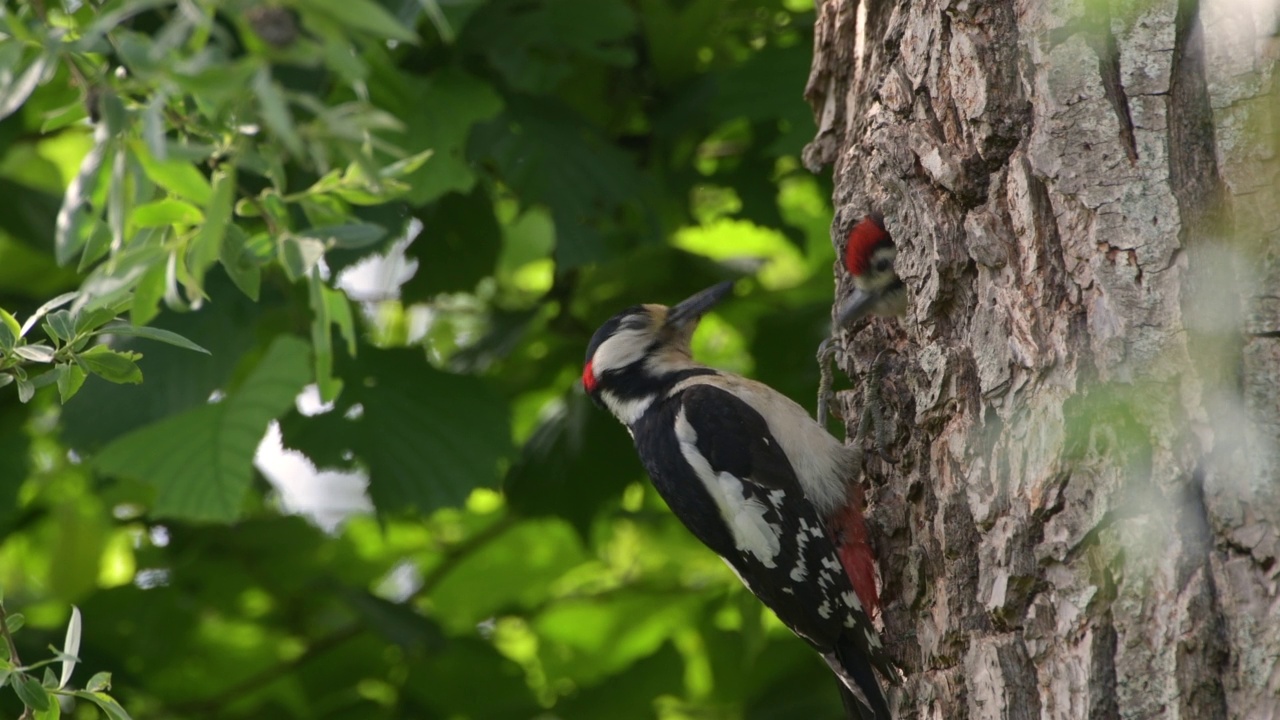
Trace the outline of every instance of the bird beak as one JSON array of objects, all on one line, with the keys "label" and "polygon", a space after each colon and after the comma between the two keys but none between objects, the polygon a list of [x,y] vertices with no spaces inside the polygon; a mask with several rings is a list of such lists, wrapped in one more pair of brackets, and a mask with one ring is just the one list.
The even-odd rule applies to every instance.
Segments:
[{"label": "bird beak", "polygon": [[697,321],[702,316],[732,292],[733,281],[725,281],[700,292],[675,305],[669,310],[665,324],[669,327],[681,328]]},{"label": "bird beak", "polygon": [[845,327],[870,313],[880,298],[880,293],[872,292],[855,288],[854,292],[842,303],[838,317],[838,327]]}]

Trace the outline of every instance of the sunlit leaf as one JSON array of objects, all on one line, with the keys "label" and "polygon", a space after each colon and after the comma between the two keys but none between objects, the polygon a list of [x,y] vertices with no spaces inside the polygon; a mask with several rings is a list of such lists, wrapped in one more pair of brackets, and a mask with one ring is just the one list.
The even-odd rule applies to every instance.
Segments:
[{"label": "sunlit leaf", "polygon": [[185,201],[172,198],[168,198],[140,205],[134,208],[130,219],[135,227],[162,227],[172,225],[195,225],[201,223],[205,216],[197,207]]},{"label": "sunlit leaf", "polygon": [[132,145],[134,153],[147,177],[161,187],[198,206],[207,206],[212,198],[213,190],[208,179],[189,161],[176,158],[160,160],[155,157],[154,152],[140,146],[136,142]]},{"label": "sunlit leaf", "polygon": [[80,252],[94,232],[97,218],[91,203],[91,197],[97,186],[104,163],[114,146],[111,136],[107,134],[105,125],[99,125],[94,132],[94,145],[82,161],[77,175],[67,187],[57,216],[55,239],[55,253],[59,265],[66,265]]},{"label": "sunlit leaf", "polygon": [[[52,63],[58,58],[53,52],[41,52],[20,72],[13,72],[12,66],[6,67],[6,72],[0,75],[5,81],[0,83],[0,119],[4,119],[19,109],[32,93]],[[11,43],[19,52],[22,46],[18,43]]]},{"label": "sunlit leaf", "polygon": [[72,612],[67,628],[62,651],[63,655],[68,657],[63,659],[61,671],[57,687],[60,689],[65,688],[70,680],[76,664],[76,660],[66,658],[78,658],[80,648],[82,627],[82,620],[80,611],[78,607],[72,605]]}]

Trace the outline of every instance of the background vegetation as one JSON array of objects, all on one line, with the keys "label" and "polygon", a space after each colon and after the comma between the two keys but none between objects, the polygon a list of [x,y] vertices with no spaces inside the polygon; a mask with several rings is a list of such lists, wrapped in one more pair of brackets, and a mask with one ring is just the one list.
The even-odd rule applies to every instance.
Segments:
[{"label": "background vegetation", "polygon": [[[676,524],[645,481],[623,429],[584,399],[578,384],[584,348],[597,323],[634,301],[673,302],[720,279],[742,277],[737,298],[707,320],[696,341],[703,359],[755,375],[810,405],[817,378],[813,352],[827,325],[831,298],[830,181],[807,174],[796,160],[814,125],[801,96],[811,56],[813,5],[806,0],[40,0],[5,4],[0,19],[0,508],[0,583],[19,655],[29,664],[61,646],[73,603],[83,612],[82,662],[68,687],[84,687],[95,672],[113,672],[111,693],[133,717],[466,718],[782,718],[835,716],[839,702],[827,671]],[[0,691],[0,717],[19,716],[22,692]],[[62,707],[81,718],[98,712],[85,702]]]}]

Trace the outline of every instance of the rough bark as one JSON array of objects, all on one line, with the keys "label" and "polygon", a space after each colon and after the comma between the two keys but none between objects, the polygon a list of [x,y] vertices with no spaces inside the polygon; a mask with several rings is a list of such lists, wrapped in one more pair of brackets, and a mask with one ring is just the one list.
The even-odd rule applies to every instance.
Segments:
[{"label": "rough bark", "polygon": [[[835,179],[834,243],[868,209],[882,209],[900,250],[896,266],[912,293],[909,315],[901,321],[874,320],[842,335],[841,367],[859,384],[879,361],[887,459],[867,462],[870,517],[881,566],[885,634],[908,679],[896,698],[903,718],[1280,718],[1280,186],[1277,11],[1275,2],[1136,0],[883,1],[820,0],[813,71],[806,91],[820,128],[804,159],[813,171],[831,164]],[[846,418],[859,418],[863,395],[856,389],[840,394]]]}]

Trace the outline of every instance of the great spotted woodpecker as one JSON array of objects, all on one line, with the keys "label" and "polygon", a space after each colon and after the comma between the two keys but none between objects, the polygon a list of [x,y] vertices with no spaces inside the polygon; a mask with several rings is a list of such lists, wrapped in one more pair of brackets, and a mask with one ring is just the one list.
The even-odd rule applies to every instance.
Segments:
[{"label": "great spotted woodpecker", "polygon": [[896,248],[884,224],[884,216],[873,210],[851,229],[842,255],[843,265],[852,278],[855,291],[842,303],[837,322],[842,328],[868,314],[886,317],[902,316],[906,311],[907,299],[905,284],[895,273]]},{"label": "great spotted woodpecker", "polygon": [[[671,307],[654,304],[629,306],[598,328],[588,346],[582,381],[592,399],[615,415],[629,430],[641,460],[662,498],[693,535],[724,559],[742,581],[783,623],[817,650],[838,677],[847,717],[853,720],[889,720],[890,711],[876,674],[897,683],[897,672],[884,651],[869,614],[875,596],[874,567],[857,503],[851,502],[861,452],[838,442],[796,403],[762,383],[697,363],[691,356],[690,339],[701,317],[732,291],[726,281]],[[850,566],[837,551],[837,532],[847,532],[848,513],[855,512],[864,542],[846,545],[857,557],[861,583],[844,570]]]}]

